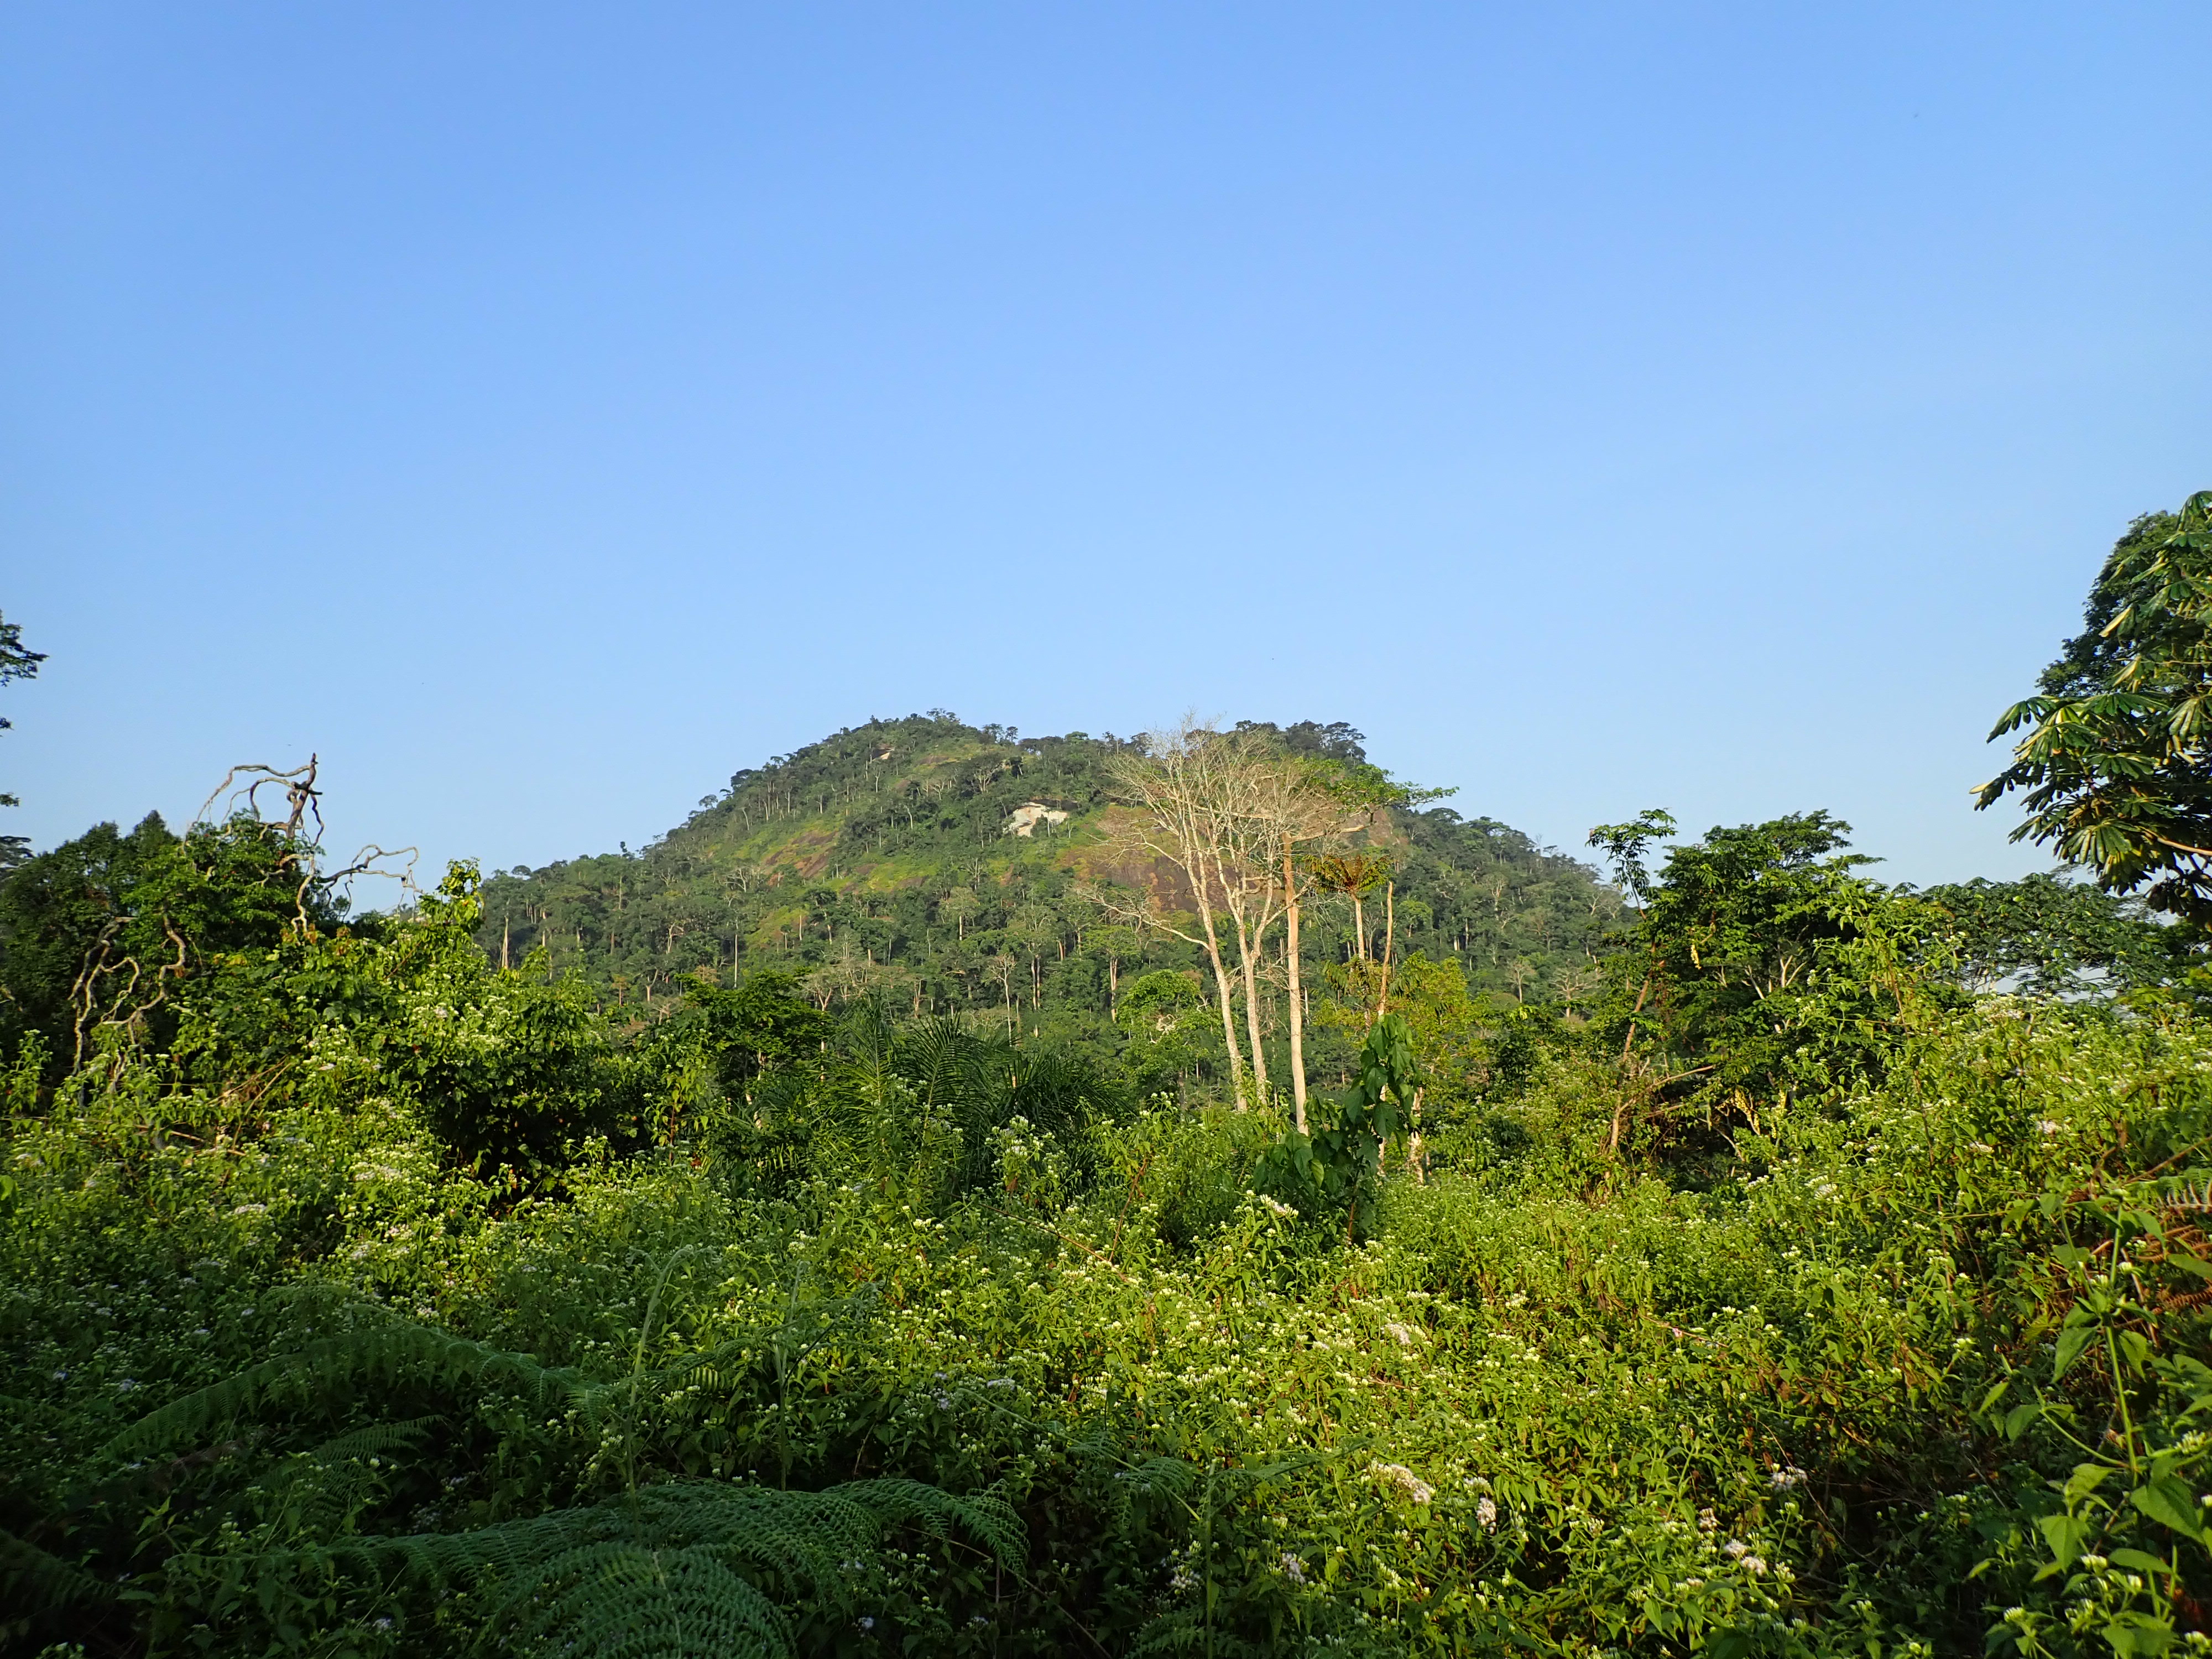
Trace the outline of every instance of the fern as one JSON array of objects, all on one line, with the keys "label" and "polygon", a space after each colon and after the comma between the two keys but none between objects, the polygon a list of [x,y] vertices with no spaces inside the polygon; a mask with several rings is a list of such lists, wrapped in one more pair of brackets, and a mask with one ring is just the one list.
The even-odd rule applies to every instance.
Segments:
[{"label": "fern", "polygon": [[[527,1603],[510,1603],[503,1612],[531,1615],[516,1622],[513,1647],[606,1659],[780,1659],[793,1651],[787,1620],[766,1596],[704,1548],[660,1551],[630,1543],[587,1546],[553,1559],[531,1586]],[[486,1646],[504,1621],[486,1627]]]},{"label": "fern", "polygon": [[185,1439],[203,1439],[215,1428],[286,1397],[329,1397],[357,1382],[394,1382],[410,1376],[427,1376],[447,1382],[505,1378],[521,1384],[540,1407],[589,1397],[599,1391],[576,1370],[543,1367],[529,1356],[501,1351],[423,1326],[396,1321],[362,1328],[269,1360],[171,1402],[114,1436],[105,1449],[116,1457],[143,1455]]},{"label": "fern", "polygon": [[[498,1349],[423,1325],[392,1319],[310,1344],[173,1401],[116,1434],[104,1448],[112,1457],[142,1457],[184,1441],[204,1440],[220,1426],[279,1404],[326,1401],[362,1382],[393,1383],[408,1377],[451,1384],[503,1379],[520,1384],[536,1407],[574,1409],[593,1429],[601,1426],[612,1411],[689,1387],[727,1391],[740,1386],[763,1339],[749,1337],[609,1382],[593,1381],[573,1368],[545,1368],[530,1356]],[[789,1318],[770,1337],[796,1333],[803,1346],[819,1335],[817,1328],[850,1318],[870,1301],[873,1291],[842,1299],[811,1315],[802,1331]],[[330,1451],[333,1456],[368,1455],[380,1449],[363,1442],[360,1451]]]},{"label": "fern", "polygon": [[372,1498],[376,1480],[367,1465],[371,1459],[411,1449],[424,1438],[435,1419],[423,1418],[395,1423],[373,1424],[339,1436],[311,1450],[289,1459],[262,1475],[260,1483],[285,1503],[291,1525],[307,1536],[331,1536],[350,1529],[354,1518]]},{"label": "fern", "polygon": [[0,1599],[15,1616],[40,1614],[113,1601],[117,1589],[81,1568],[5,1530],[0,1530]]},{"label": "fern", "polygon": [[1199,1611],[1181,1607],[1158,1615],[1141,1630],[1127,1652],[1127,1659],[1152,1659],[1152,1656],[1208,1651],[1212,1635]]},{"label": "fern", "polygon": [[398,1451],[412,1450],[428,1432],[436,1419],[425,1417],[395,1422],[372,1424],[332,1438],[307,1454],[316,1463],[339,1464],[356,1459],[388,1455]]},{"label": "fern", "polygon": [[754,1580],[767,1577],[817,1611],[847,1615],[888,1530],[904,1524],[945,1535],[957,1525],[980,1542],[1002,1565],[1016,1571],[1024,1552],[1018,1518],[997,1498],[959,1498],[916,1481],[883,1480],[854,1482],[815,1493],[688,1480],[653,1486],[601,1503],[462,1532],[357,1540],[323,1553],[332,1562],[370,1572],[392,1564],[438,1593],[471,1585],[485,1597],[480,1644],[499,1650],[554,1650],[573,1659],[667,1659],[727,1653],[789,1654],[787,1621]]},{"label": "fern", "polygon": [[441,1588],[488,1571],[509,1581],[538,1572],[544,1561],[588,1543],[618,1542],[670,1548],[701,1547],[771,1569],[817,1595],[841,1596],[854,1561],[872,1554],[889,1528],[908,1524],[945,1536],[956,1526],[975,1536],[1003,1565],[1012,1565],[1023,1556],[1020,1522],[1003,1501],[991,1496],[960,1498],[920,1482],[886,1479],[852,1482],[814,1492],[696,1480],[665,1482],[601,1502],[461,1532],[354,1540],[334,1553],[363,1562],[396,1559],[410,1572]]},{"label": "fern", "polygon": [[[995,1496],[959,1498],[920,1482],[884,1478],[808,1492],[690,1480],[647,1486],[605,1501],[459,1532],[350,1539],[262,1553],[257,1570],[318,1567],[378,1577],[392,1569],[440,1597],[465,1587],[479,1599],[478,1644],[491,1650],[557,1652],[564,1659],[691,1659],[691,1656],[788,1656],[793,1635],[777,1596],[832,1615],[852,1613],[890,1529],[908,1527],[945,1538],[958,1529],[1014,1571],[1027,1553],[1018,1518]],[[282,1405],[326,1405],[363,1383],[513,1382],[541,1406],[564,1405],[592,1420],[675,1387],[736,1382],[735,1344],[606,1383],[417,1324],[391,1320],[318,1341],[171,1402],[113,1437],[105,1449],[115,1458],[144,1455]],[[368,1458],[414,1447],[434,1419],[421,1418],[355,1428],[298,1456],[268,1483],[293,1508],[292,1524],[310,1536],[343,1534],[366,1492]],[[97,1581],[17,1540],[0,1564],[38,1582],[44,1605],[106,1592]]]},{"label": "fern", "polygon": [[779,1321],[756,1328],[744,1335],[580,1392],[576,1402],[595,1425],[615,1403],[629,1406],[647,1399],[665,1400],[696,1389],[702,1396],[733,1395],[753,1380],[764,1363],[783,1370],[836,1337],[857,1338],[876,1310],[881,1294],[880,1286],[867,1283],[845,1296],[801,1301],[795,1294]]}]

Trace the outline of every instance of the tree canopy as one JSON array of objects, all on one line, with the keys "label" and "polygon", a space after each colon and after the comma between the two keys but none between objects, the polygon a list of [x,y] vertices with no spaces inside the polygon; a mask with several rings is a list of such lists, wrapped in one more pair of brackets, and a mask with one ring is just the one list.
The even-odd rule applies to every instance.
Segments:
[{"label": "tree canopy", "polygon": [[2082,628],[2042,675],[2038,693],[2008,708],[1990,737],[2021,732],[2009,766],[1978,790],[1978,805],[1986,808],[2019,791],[2027,817],[2013,836],[2045,844],[2114,893],[2142,892],[2148,905],[2202,927],[2212,924],[2212,491],[2191,495],[2178,513],[2147,514],[2132,524],[2108,556],[2090,590]]},{"label": "tree canopy", "polygon": [[[46,659],[46,653],[32,651],[22,644],[21,624],[9,623],[0,613],[0,686],[12,681],[35,678],[40,664]],[[23,836],[0,834],[0,873],[3,873],[28,855],[28,843]],[[21,803],[13,793],[0,792],[0,806],[15,806]],[[10,728],[12,720],[0,714],[0,732]]]}]

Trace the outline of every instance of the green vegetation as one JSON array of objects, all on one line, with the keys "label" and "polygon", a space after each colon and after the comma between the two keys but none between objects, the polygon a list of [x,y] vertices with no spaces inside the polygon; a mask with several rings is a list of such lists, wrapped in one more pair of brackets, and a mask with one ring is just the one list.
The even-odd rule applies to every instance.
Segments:
[{"label": "green vegetation", "polygon": [[[913,1015],[998,1010],[1007,1026],[1145,1070],[1147,1087],[1225,1084],[1230,1063],[1218,1029],[1132,1036],[1122,993],[1147,975],[1201,973],[1202,951],[1169,933],[1131,928],[1085,896],[1100,878],[1158,877],[1154,859],[1129,857],[1115,834],[1131,814],[1117,802],[1112,765],[1134,745],[1110,735],[1021,738],[1010,727],[970,727],[940,712],[860,726],[732,779],[730,787],[643,852],[599,855],[486,878],[480,940],[494,959],[514,963],[542,944],[556,971],[575,969],[612,1001],[648,1019],[683,997],[689,975],[709,968],[726,982],[763,966],[796,973],[825,1009],[872,997]],[[1467,820],[1449,808],[1381,807],[1360,841],[1388,856],[1395,885],[1395,951],[1455,962],[1492,1012],[1582,984],[1619,916],[1619,898],[1585,866],[1490,819]],[[1351,901],[1338,897],[1310,913],[1301,944],[1309,976],[1360,953]],[[1255,727],[1293,754],[1364,771],[1360,735],[1342,725]],[[1285,1070],[1289,1037],[1280,987],[1261,985],[1260,1025],[1276,1076]],[[1313,1059],[1316,1073],[1346,1079],[1358,1045],[1329,1041]],[[1381,951],[1385,922],[1379,899],[1359,916],[1370,953]],[[1067,817],[1059,823],[1020,817],[1031,804]],[[1133,1054],[1170,1034],[1169,1054]]]},{"label": "green vegetation", "polygon": [[2028,817],[2014,836],[2051,844],[2109,890],[2129,893],[2146,885],[2150,905],[2205,926],[2212,917],[2212,491],[2191,495],[2178,514],[2153,514],[2136,520],[2107,558],[2091,592],[2083,630],[2043,674],[2039,693],[2008,710],[1993,737],[2027,727],[2009,768],[1980,790],[1979,805],[1988,807],[2014,790],[2023,791]]},{"label": "green vegetation", "polygon": [[[22,644],[21,625],[8,623],[0,616],[0,686],[15,680],[34,678],[46,653],[31,651]],[[12,835],[0,835],[0,874],[3,874],[29,854],[27,838]],[[17,796],[0,791],[0,807],[20,805]],[[0,732],[8,729],[12,722],[0,716]]]},{"label": "green vegetation", "polygon": [[[465,866],[391,915],[354,915],[313,842],[313,774],[280,775],[285,812],[94,833],[24,862],[0,889],[8,1145],[0,1173],[0,1652],[100,1655],[1351,1654],[2124,1655],[2201,1650],[2212,1595],[2212,1039],[2195,920],[2153,921],[2118,873],[1913,891],[1875,881],[1836,817],[1812,811],[1682,839],[1662,811],[1593,831],[1616,886],[1500,829],[1419,809],[1337,726],[1040,742],[932,718],[871,725],[748,777],[649,852],[482,882]],[[1069,816],[1004,832],[1031,801]]]}]

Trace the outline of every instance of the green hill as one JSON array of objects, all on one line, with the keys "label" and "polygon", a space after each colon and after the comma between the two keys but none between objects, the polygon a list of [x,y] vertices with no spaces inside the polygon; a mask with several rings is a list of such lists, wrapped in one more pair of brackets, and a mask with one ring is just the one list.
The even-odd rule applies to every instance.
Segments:
[{"label": "green hill", "polygon": [[[1133,982],[1199,966],[1188,946],[1113,925],[1076,890],[1088,878],[1144,872],[1108,869],[1107,829],[1115,812],[1105,764],[1128,740],[1079,732],[1039,738],[934,712],[854,726],[734,777],[651,846],[494,874],[486,880],[483,943],[495,959],[517,963],[542,944],[556,970],[576,968],[611,998],[649,1017],[681,995],[685,976],[706,969],[726,979],[765,967],[797,972],[823,1006],[870,994],[911,1012],[995,1011],[1015,1027],[1117,1052],[1126,1041],[1114,1018]],[[1496,821],[1438,808],[1393,811],[1370,835],[1395,860],[1396,952],[1457,963],[1479,1001],[1496,1009],[1572,990],[1620,903],[1589,868]],[[1303,958],[1310,978],[1353,953],[1353,921],[1348,903],[1324,902],[1307,921]],[[1358,760],[1362,737],[1346,725],[1267,726],[1289,749]],[[1194,1028],[1179,1063],[1211,1073],[1218,1056]],[[1365,917],[1381,949],[1382,905]]]}]

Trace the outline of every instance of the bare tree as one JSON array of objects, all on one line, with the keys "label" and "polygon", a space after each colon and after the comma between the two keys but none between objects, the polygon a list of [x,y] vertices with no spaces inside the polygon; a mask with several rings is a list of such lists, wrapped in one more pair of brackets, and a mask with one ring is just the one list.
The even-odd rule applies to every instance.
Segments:
[{"label": "bare tree", "polygon": [[1236,1032],[1233,986],[1224,958],[1217,915],[1222,899],[1218,837],[1224,785],[1220,774],[1229,757],[1229,741],[1211,725],[1188,715],[1176,730],[1149,733],[1109,761],[1109,770],[1123,800],[1138,811],[1121,829],[1116,852],[1170,865],[1182,876],[1191,895],[1199,932],[1188,931],[1160,904],[1148,884],[1131,900],[1101,886],[1092,895],[1121,921],[1170,934],[1202,950],[1212,971],[1224,1042],[1238,1106],[1249,1106],[1246,1064]]},{"label": "bare tree", "polygon": [[1213,869],[1237,945],[1255,1084],[1261,1101],[1268,1099],[1268,1080],[1262,1037],[1262,1011],[1258,981],[1267,935],[1284,913],[1285,890],[1277,879],[1278,852],[1283,844],[1282,824],[1270,808],[1279,793],[1279,760],[1267,752],[1259,739],[1244,733],[1229,733],[1216,738],[1228,750],[1215,772],[1218,792],[1212,804]]},{"label": "bare tree", "polygon": [[1575,1003],[1601,986],[1604,981],[1604,975],[1593,966],[1572,970],[1561,978],[1559,988],[1560,996],[1568,1015],[1572,1016]]},{"label": "bare tree", "polygon": [[1318,851],[1358,826],[1365,814],[1350,808],[1313,762],[1279,754],[1248,771],[1244,813],[1257,827],[1255,851],[1265,853],[1267,886],[1279,893],[1285,930],[1283,966],[1286,996],[1294,1125],[1302,1133],[1307,1130],[1307,1083],[1303,1041],[1304,1016],[1300,925],[1304,899],[1317,884],[1311,860],[1302,872],[1298,861],[1302,848]]},{"label": "bare tree", "polygon": [[1009,921],[1007,933],[1022,945],[1029,959],[1034,1011],[1041,1006],[1042,953],[1062,939],[1061,920],[1049,906],[1034,902],[1021,906]]},{"label": "bare tree", "polygon": [[986,960],[984,966],[992,977],[1000,983],[1006,1006],[1008,1035],[1012,1037],[1016,1030],[1016,1018],[1011,983],[1020,965],[1018,958],[1003,950],[994,953]]},{"label": "bare tree", "polygon": [[[1311,763],[1282,754],[1256,731],[1225,732],[1188,716],[1175,732],[1152,733],[1109,763],[1119,792],[1139,812],[1123,833],[1121,851],[1167,862],[1181,872],[1191,893],[1200,929],[1194,933],[1175,926],[1147,891],[1136,902],[1105,900],[1118,917],[1171,933],[1202,948],[1211,966],[1239,1104],[1249,1104],[1233,1011],[1241,983],[1252,1088],[1262,1102],[1269,1092],[1260,990],[1268,936],[1279,921],[1295,918],[1303,894],[1296,850],[1352,827],[1346,811]],[[1294,936],[1286,946],[1294,1113],[1303,1128],[1306,1093],[1303,1050],[1303,995]],[[1236,950],[1235,981],[1224,953],[1224,932]]]},{"label": "bare tree", "polygon": [[1123,960],[1138,955],[1140,946],[1132,929],[1121,924],[1091,927],[1086,937],[1089,946],[1105,959],[1108,973],[1109,1018],[1118,1018],[1120,968]]}]

